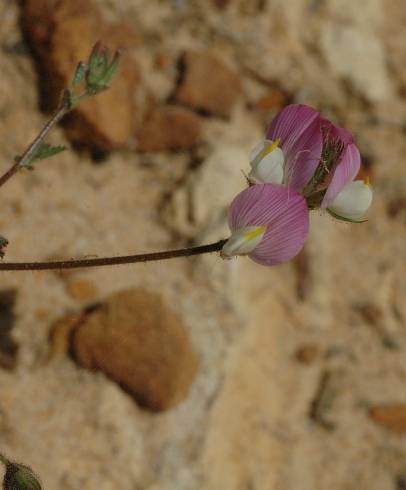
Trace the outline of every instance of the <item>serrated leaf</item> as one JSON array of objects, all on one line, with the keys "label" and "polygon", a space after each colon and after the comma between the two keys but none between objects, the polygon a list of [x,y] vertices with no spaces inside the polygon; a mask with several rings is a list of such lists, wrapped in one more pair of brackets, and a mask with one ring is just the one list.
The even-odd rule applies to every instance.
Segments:
[{"label": "serrated leaf", "polygon": [[346,222],[357,223],[363,223],[368,221],[367,219],[357,220],[353,220],[349,218],[343,217],[339,215],[328,209],[327,208],[328,213],[333,217],[338,220]]},{"label": "serrated leaf", "polygon": [[46,143],[42,143],[31,160],[30,160],[29,164],[36,160],[43,160],[49,158],[66,150],[66,147],[59,145],[61,146],[52,146]]},{"label": "serrated leaf", "polygon": [[37,159],[45,159],[55,155],[62,152],[66,150],[66,147],[62,145],[54,146],[52,146],[46,143],[42,143],[42,144],[39,148],[34,158]]}]

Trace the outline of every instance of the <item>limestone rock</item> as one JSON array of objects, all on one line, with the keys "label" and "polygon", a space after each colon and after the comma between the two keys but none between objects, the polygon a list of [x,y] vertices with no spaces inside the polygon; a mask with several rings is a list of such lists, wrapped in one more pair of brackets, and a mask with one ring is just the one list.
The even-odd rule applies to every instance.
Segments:
[{"label": "limestone rock", "polygon": [[306,365],[310,365],[314,363],[314,362],[320,354],[320,349],[317,345],[313,344],[306,344],[301,346],[296,350],[295,355],[296,360],[300,363]]},{"label": "limestone rock", "polygon": [[81,312],[69,313],[58,319],[52,325],[49,336],[49,341],[50,347],[46,361],[50,361],[57,357],[65,355],[69,352],[71,334],[78,325],[82,318]]},{"label": "limestone rock", "polygon": [[400,434],[406,434],[406,404],[388,404],[386,405],[376,406],[370,409],[369,414],[370,418],[376,423],[393,432]]},{"label": "limestone rock", "polygon": [[213,0],[213,4],[220,9],[223,9],[227,7],[229,3],[229,0]]},{"label": "limestone rock", "polygon": [[255,107],[256,111],[263,117],[267,116],[271,111],[275,112],[281,110],[283,106],[289,104],[289,97],[287,93],[277,89],[275,89],[270,91],[264,95],[256,102]]},{"label": "limestone rock", "polygon": [[15,303],[17,298],[17,291],[13,289],[0,290],[0,368],[4,369],[13,370],[17,365],[17,359],[19,346],[13,337],[13,332],[16,316],[14,312]]},{"label": "limestone rock", "polygon": [[140,289],[132,289],[113,295],[93,310],[83,316],[72,337],[72,350],[79,364],[88,369],[102,371],[131,393],[141,405],[153,411],[167,410],[177,404],[186,397],[197,370],[197,358],[181,320],[174,312],[165,305],[159,296]]},{"label": "limestone rock", "polygon": [[164,217],[165,221],[170,228],[177,233],[195,239],[212,239],[212,233],[214,237],[229,233],[226,221],[227,210],[231,202],[238,193],[244,189],[245,185],[244,177],[240,170],[247,167],[247,152],[242,149],[233,147],[227,144],[220,144],[196,171],[190,174],[184,185],[176,189],[172,195],[169,203],[165,210]]},{"label": "limestone rock", "polygon": [[96,285],[92,282],[85,279],[81,279],[73,277],[69,277],[66,283],[66,289],[69,294],[73,299],[85,301],[94,300],[97,296],[98,291]]},{"label": "limestone rock", "polygon": [[[77,63],[86,60],[95,42],[101,39],[112,51],[118,48],[128,48],[137,44],[137,38],[129,26],[125,23],[110,25],[104,21],[97,7],[89,0],[27,0],[22,11],[22,24],[40,61],[41,75],[40,82],[44,100],[43,105],[52,110],[56,107],[62,91],[70,83]],[[93,97],[79,105],[65,120],[68,134],[72,142],[105,151],[126,146],[133,136],[135,127],[134,114],[134,95],[139,84],[138,72],[135,61],[125,54],[120,69],[110,88],[102,94]]]},{"label": "limestone rock", "polygon": [[386,54],[384,48],[377,35],[367,27],[347,23],[341,24],[334,22],[327,22],[322,26],[321,41],[320,46],[331,71],[346,80],[360,93],[373,103],[389,99],[393,94],[393,90],[386,65]]},{"label": "limestone rock", "polygon": [[202,52],[186,51],[181,58],[182,72],[181,79],[175,95],[177,101],[199,111],[218,116],[229,117],[232,109],[241,91],[240,77],[226,66],[216,57],[207,51]]},{"label": "limestone rock", "polygon": [[137,149],[143,152],[152,152],[170,150],[184,150],[194,148],[198,143],[200,138],[201,126],[200,118],[190,110],[179,107],[168,105],[152,110],[144,122],[140,131]]}]

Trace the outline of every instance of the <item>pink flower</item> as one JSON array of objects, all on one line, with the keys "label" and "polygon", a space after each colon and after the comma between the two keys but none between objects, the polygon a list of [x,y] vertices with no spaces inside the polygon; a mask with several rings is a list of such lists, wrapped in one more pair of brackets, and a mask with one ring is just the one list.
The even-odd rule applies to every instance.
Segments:
[{"label": "pink flower", "polygon": [[252,169],[248,177],[253,183],[266,182],[288,185],[300,192],[313,176],[321,158],[322,148],[321,118],[319,113],[310,107],[299,104],[294,104],[286,107],[275,117],[266,135],[266,139],[253,150],[251,157],[251,163]]},{"label": "pink flower", "polygon": [[320,208],[327,209],[336,217],[352,220],[357,220],[362,217],[372,202],[372,191],[368,183],[353,180],[360,169],[360,154],[351,134],[344,129],[336,126],[326,119],[322,118],[318,112],[306,105],[294,104],[283,109],[274,119],[267,133],[266,139],[255,148],[251,156],[251,171],[248,176],[251,183],[271,182],[290,186],[305,196],[310,209]]},{"label": "pink flower", "polygon": [[354,181],[354,180],[360,169],[361,160],[359,151],[353,140],[352,135],[344,129],[336,127],[329,120],[322,120],[323,144],[323,152],[321,165],[326,164],[326,171],[320,170],[320,181],[324,180],[324,186],[326,189],[320,204],[321,208],[329,210],[334,216],[354,221],[361,219],[371,204],[372,200],[372,190],[368,182],[364,182],[360,180]]},{"label": "pink flower", "polygon": [[257,263],[270,266],[285,262],[293,258],[302,248],[308,233],[309,220],[306,200],[297,192],[291,188],[269,183],[251,186],[236,196],[231,205],[229,212],[229,224],[232,234],[223,247],[221,254],[223,258],[230,258],[236,255],[247,255]]}]

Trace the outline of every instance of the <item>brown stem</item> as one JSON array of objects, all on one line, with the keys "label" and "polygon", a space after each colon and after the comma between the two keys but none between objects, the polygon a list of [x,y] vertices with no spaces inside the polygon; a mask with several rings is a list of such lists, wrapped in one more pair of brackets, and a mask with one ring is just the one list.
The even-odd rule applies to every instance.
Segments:
[{"label": "brown stem", "polygon": [[35,154],[49,132],[63,117],[67,113],[69,109],[65,105],[63,101],[57,110],[39,133],[25,151],[22,155],[9,169],[9,170],[0,177],[0,187],[6,183],[19,169],[27,165]]},{"label": "brown stem", "polygon": [[221,240],[211,244],[189,248],[175,250],[134,255],[110,257],[85,259],[56,261],[40,262],[0,262],[0,271],[24,271],[69,269],[106,266],[163,260],[180,257],[185,257],[214,252],[221,250],[227,240]]}]

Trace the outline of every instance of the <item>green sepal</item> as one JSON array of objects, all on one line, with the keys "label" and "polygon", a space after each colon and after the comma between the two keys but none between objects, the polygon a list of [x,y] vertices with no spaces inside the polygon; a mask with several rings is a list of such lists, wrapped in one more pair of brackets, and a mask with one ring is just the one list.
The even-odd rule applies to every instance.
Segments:
[{"label": "green sepal", "polygon": [[309,210],[311,210],[316,209],[320,207],[324,196],[326,191],[324,188],[323,190],[312,193],[310,195],[306,195],[305,190],[301,193],[305,197]]},{"label": "green sepal", "polygon": [[73,79],[71,83],[72,88],[75,88],[80,85],[86,75],[87,67],[86,63],[82,62],[81,62],[77,64],[76,70]]},{"label": "green sepal", "polygon": [[339,215],[328,209],[327,208],[327,212],[333,217],[338,220],[346,222],[355,223],[363,223],[368,221],[367,219],[357,220],[353,220],[349,218],[343,217]]},{"label": "green sepal", "polygon": [[88,59],[88,68],[85,75],[87,92],[90,95],[94,95],[107,89],[118,68],[120,59],[120,51],[118,50],[115,52],[111,61],[109,59],[110,57],[109,50],[99,42],[94,47]]},{"label": "green sepal", "polygon": [[110,64],[111,65],[108,65],[104,71],[104,75],[102,79],[102,83],[107,87],[110,83],[117,70],[119,66],[120,60],[120,52],[118,49],[114,54],[113,58]]}]

